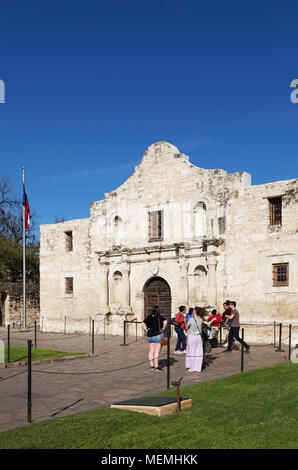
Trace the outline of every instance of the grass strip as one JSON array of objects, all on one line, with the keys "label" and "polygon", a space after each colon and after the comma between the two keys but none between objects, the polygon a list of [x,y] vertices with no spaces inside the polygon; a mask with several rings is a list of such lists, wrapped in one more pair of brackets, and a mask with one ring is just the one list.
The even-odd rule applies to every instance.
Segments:
[{"label": "grass strip", "polygon": [[[54,358],[79,355],[86,353],[80,352],[65,352],[61,351],[51,350],[38,349],[32,348],[32,360],[38,360]],[[13,362],[26,361],[28,358],[28,350],[26,346],[25,348],[19,347],[10,347],[10,362],[13,363]],[[6,345],[5,350],[5,362],[9,361],[8,360],[8,349]]]}]

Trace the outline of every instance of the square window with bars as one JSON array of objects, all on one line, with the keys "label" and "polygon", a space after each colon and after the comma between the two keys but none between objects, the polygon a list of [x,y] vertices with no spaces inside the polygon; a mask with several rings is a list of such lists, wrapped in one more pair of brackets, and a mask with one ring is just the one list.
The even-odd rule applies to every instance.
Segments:
[{"label": "square window with bars", "polygon": [[273,264],[273,286],[277,287],[280,286],[288,286],[289,284],[289,264],[287,263],[282,263],[280,264]]},{"label": "square window with bars", "polygon": [[73,235],[72,231],[67,231],[66,233],[65,231],[66,241],[66,251],[73,251]]},{"label": "square window with bars", "polygon": [[73,277],[66,277],[65,280],[65,293],[68,294],[73,294]]},{"label": "square window with bars", "polygon": [[281,196],[279,197],[269,198],[269,208],[270,222],[270,226],[281,226],[282,224],[282,198]]},{"label": "square window with bars", "polygon": [[154,211],[149,213],[149,241],[153,241],[162,240],[163,238],[163,211]]}]

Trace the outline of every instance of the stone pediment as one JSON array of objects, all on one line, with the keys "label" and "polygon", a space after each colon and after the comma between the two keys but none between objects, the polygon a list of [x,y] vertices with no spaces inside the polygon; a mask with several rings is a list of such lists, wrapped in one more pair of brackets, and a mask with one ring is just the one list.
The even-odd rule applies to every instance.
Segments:
[{"label": "stone pediment", "polygon": [[189,157],[181,153],[178,148],[171,144],[166,142],[158,142],[149,146],[143,156],[140,164],[135,167],[135,172],[117,189],[105,195],[107,199],[119,195],[125,190],[125,197],[129,199],[148,199],[148,203],[169,199],[176,195],[179,200],[179,193],[189,193],[202,177],[208,174],[208,170],[197,167],[189,162]]}]

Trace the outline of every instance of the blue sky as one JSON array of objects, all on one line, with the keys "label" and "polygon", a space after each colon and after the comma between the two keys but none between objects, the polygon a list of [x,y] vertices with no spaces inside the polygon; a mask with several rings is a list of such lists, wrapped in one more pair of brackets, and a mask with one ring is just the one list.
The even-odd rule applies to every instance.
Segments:
[{"label": "blue sky", "polygon": [[150,144],[162,140],[172,143],[196,165],[205,168],[222,168],[229,172],[246,171],[252,174],[252,184],[259,184],[298,177],[298,106],[290,102],[290,83],[298,74],[298,1],[186,1],[56,0],[0,0],[0,77],[6,85],[5,104],[0,104],[0,173],[11,177],[17,195],[22,193],[22,165],[26,166],[26,185],[30,206],[38,215],[38,223],[52,223],[56,215],[71,219],[89,217],[89,202],[104,199],[104,193],[117,189],[131,174]]}]

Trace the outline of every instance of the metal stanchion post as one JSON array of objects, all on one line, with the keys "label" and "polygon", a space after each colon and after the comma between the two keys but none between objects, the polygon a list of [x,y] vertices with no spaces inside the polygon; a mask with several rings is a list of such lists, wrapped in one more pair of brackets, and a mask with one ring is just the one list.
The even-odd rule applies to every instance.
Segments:
[{"label": "metal stanchion post", "polygon": [[126,343],[126,326],[127,322],[128,321],[124,320],[124,339],[123,344],[120,345],[123,346],[128,346]]},{"label": "metal stanchion post", "polygon": [[94,355],[94,320],[92,320],[92,355]]},{"label": "metal stanchion post", "polygon": [[167,341],[168,341],[167,346],[167,390],[171,389],[170,388],[170,353],[170,327],[168,328]]},{"label": "metal stanchion post", "polygon": [[[242,342],[241,347],[241,372],[243,372],[244,366],[244,346]],[[244,330],[242,327],[242,341],[244,341]]]},{"label": "metal stanchion post", "polygon": [[27,398],[27,422],[30,423],[32,422],[31,416],[32,404],[31,398],[32,378],[32,362],[31,357],[32,341],[28,339],[28,379]]},{"label": "metal stanchion post", "polygon": [[291,329],[292,325],[290,323],[289,325],[289,360],[291,360]]},{"label": "metal stanchion post", "polygon": [[8,363],[10,363],[10,323],[8,326]]},{"label": "metal stanchion post", "polygon": [[282,323],[280,323],[279,332],[279,348],[275,350],[277,351],[275,352],[283,352],[285,351],[281,349],[282,339]]},{"label": "metal stanchion post", "polygon": [[220,322],[220,346],[222,346],[222,325]]},{"label": "metal stanchion post", "polygon": [[276,321],[274,321],[274,349],[276,346]]},{"label": "metal stanchion post", "polygon": [[37,330],[36,321],[34,321],[34,338],[35,336],[34,344],[35,350],[37,347]]},{"label": "metal stanchion post", "polygon": [[177,412],[179,413],[181,411],[180,394],[180,388],[181,382],[183,378],[182,376],[177,382],[172,382],[172,385],[176,387],[177,397]]}]

